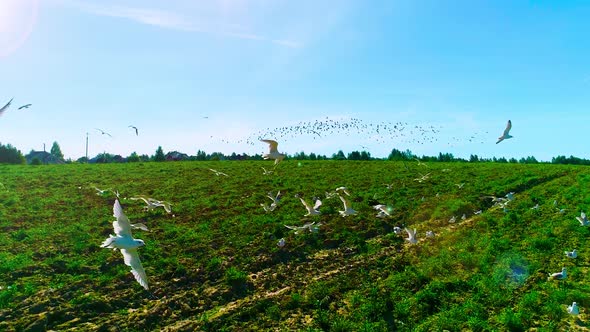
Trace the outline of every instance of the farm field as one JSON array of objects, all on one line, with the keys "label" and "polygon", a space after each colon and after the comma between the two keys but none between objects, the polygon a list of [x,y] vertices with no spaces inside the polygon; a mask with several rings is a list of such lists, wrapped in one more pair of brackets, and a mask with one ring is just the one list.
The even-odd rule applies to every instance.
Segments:
[{"label": "farm field", "polygon": [[[264,175],[261,167],[272,169],[272,162],[242,161],[0,166],[0,330],[177,331],[371,331],[502,330],[523,331],[535,328],[546,330],[587,330],[590,307],[590,250],[587,245],[590,230],[575,219],[582,212],[590,213],[590,167],[542,164],[458,163],[429,163],[378,161],[287,161],[280,163],[272,174]],[[146,242],[138,251],[149,280],[150,290],[143,290],[124,263],[120,252],[99,247],[112,231],[114,190],[119,192],[121,205],[132,223],[144,223],[150,231],[133,230],[133,236]],[[359,214],[343,217],[340,198],[325,196],[340,186],[348,187],[351,205]],[[128,198],[143,195],[171,202],[171,215],[161,208],[145,211],[143,202]],[[306,212],[296,193],[310,202],[315,195],[322,199],[321,215],[303,217]],[[260,205],[272,203],[265,195],[280,190],[283,195],[275,210],[267,212]],[[485,196],[502,197],[512,191],[515,198],[502,209]],[[316,232],[289,230],[285,225],[300,226],[308,222],[322,223]],[[406,232],[395,234],[394,227],[417,229],[418,244],[409,243]],[[386,204],[392,216],[379,219],[373,205]],[[567,268],[567,279],[548,281],[548,275]],[[570,315],[566,308],[576,301],[581,315]],[[577,249],[578,257],[570,260],[563,252]],[[99,195],[94,187],[113,190]],[[216,176],[209,168],[228,174]],[[284,237],[285,247],[276,245]]]}]

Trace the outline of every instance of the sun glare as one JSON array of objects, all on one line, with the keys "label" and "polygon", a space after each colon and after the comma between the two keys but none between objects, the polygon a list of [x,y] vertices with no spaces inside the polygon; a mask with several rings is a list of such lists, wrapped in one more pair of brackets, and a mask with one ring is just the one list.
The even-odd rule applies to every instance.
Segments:
[{"label": "sun glare", "polygon": [[0,57],[9,55],[15,51],[24,44],[33,29],[34,24],[36,20],[38,7],[38,0],[0,0]]}]

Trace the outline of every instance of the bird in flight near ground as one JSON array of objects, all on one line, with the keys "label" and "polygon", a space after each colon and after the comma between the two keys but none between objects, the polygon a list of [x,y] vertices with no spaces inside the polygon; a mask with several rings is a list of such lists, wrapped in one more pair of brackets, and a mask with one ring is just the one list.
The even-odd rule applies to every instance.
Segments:
[{"label": "bird in flight near ground", "polygon": [[149,289],[146,273],[141,263],[139,256],[136,249],[145,245],[144,241],[140,239],[134,239],[131,232],[131,225],[118,200],[116,198],[113,208],[113,216],[117,219],[113,222],[113,226],[116,236],[110,235],[101,245],[101,247],[106,248],[119,249],[123,255],[124,261],[126,265],[131,267],[131,271],[139,284],[147,290]]},{"label": "bird in flight near ground", "polygon": [[509,119],[506,127],[502,135],[502,136],[499,137],[497,142],[495,143],[497,144],[506,139],[508,139],[514,137],[509,134],[509,133],[512,127],[511,119],[510,121]]},{"label": "bird in flight near ground", "polygon": [[259,141],[269,144],[269,153],[263,155],[264,160],[265,159],[273,159],[275,160],[274,164],[276,165],[285,158],[285,154],[279,153],[278,150],[278,144],[275,140],[264,139]]}]

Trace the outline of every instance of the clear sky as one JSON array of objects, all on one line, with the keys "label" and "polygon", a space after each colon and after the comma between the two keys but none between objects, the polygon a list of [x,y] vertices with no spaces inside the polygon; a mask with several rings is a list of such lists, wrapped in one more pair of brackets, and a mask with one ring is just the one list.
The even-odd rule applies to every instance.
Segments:
[{"label": "clear sky", "polygon": [[[484,157],[525,157],[531,155],[542,161],[561,154],[590,158],[589,122],[590,118],[590,3],[586,1],[541,1],[295,0],[0,0],[0,107],[14,97],[13,105],[0,117],[0,142],[13,144],[25,154],[58,141],[66,158],[76,159],[84,155],[86,132],[89,138],[89,157],[105,151],[126,156],[133,152],[152,155],[158,146],[194,155],[198,149],[209,152],[264,153],[266,143],[247,144],[259,136],[278,139],[279,151],[292,154],[301,151],[330,155],[341,149],[346,153],[365,148],[375,157],[386,157],[392,148],[411,150],[418,155],[434,155],[444,151],[467,159],[471,153]],[[292,130],[298,123],[328,122],[343,124],[357,123],[343,129],[314,133]],[[397,136],[374,132],[376,124],[392,126],[401,122]],[[510,118],[514,138],[495,144]],[[289,136],[279,137],[275,128],[291,127]],[[110,133],[112,138],[101,134],[95,127]],[[139,137],[128,125],[139,127]],[[30,103],[31,108],[18,110],[19,106]],[[374,128],[361,131],[354,127]]]}]

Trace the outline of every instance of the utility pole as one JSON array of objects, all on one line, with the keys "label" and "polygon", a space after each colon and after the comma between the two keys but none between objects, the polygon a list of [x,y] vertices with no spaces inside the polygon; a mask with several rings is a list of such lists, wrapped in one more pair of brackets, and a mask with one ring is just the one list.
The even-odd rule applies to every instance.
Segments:
[{"label": "utility pole", "polygon": [[87,164],[88,162],[88,131],[86,134],[86,146],[85,153]]}]

